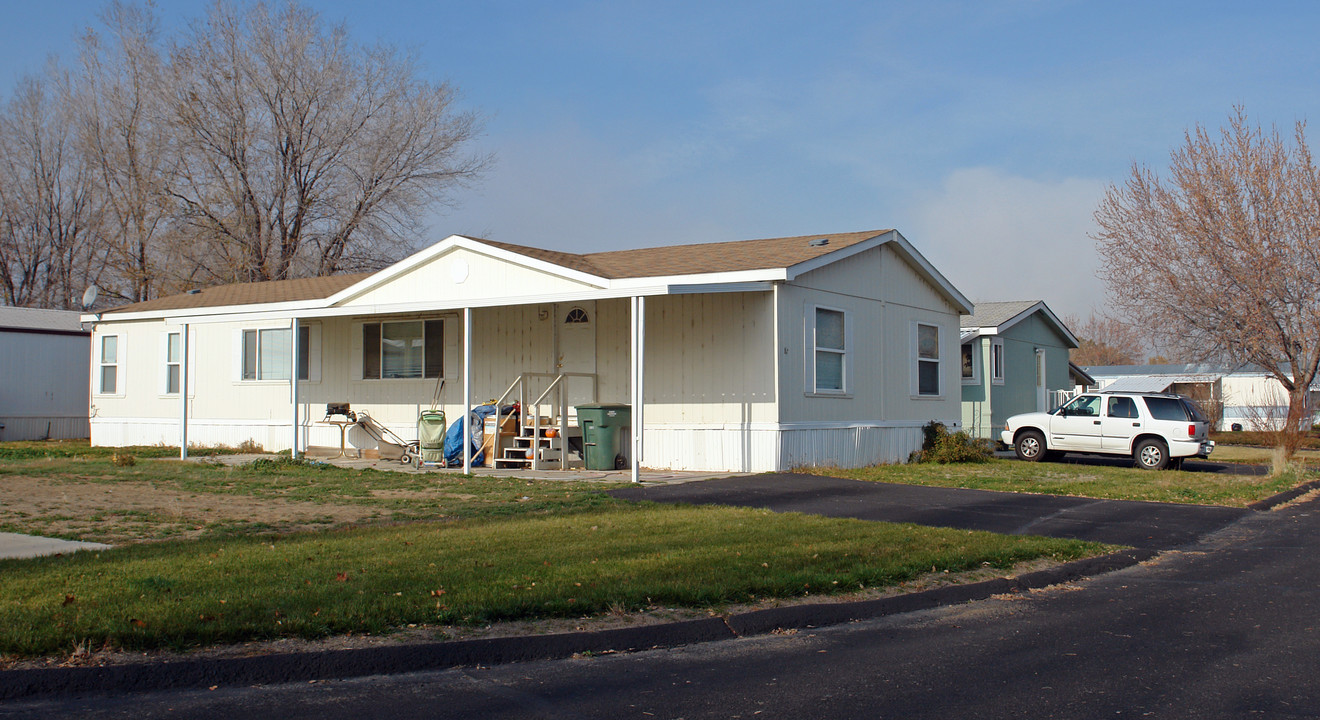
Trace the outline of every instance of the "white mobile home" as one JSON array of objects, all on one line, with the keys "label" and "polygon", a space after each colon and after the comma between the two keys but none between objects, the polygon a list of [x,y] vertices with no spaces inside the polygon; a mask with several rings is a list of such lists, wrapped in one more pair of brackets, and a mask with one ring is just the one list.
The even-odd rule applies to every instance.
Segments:
[{"label": "white mobile home", "polygon": [[[1232,367],[1209,364],[1165,364],[1132,366],[1095,366],[1086,368],[1100,390],[1135,392],[1169,392],[1188,396],[1200,404],[1219,430],[1277,430],[1287,419],[1288,393],[1277,379],[1257,366],[1247,365]],[[1309,389],[1309,407],[1313,415],[1320,407],[1320,382]],[[1307,419],[1308,426],[1320,418]]]},{"label": "white mobile home", "polygon": [[[222,286],[126,306],[92,316],[98,364],[93,370],[92,442],[97,445],[180,443],[235,445],[250,439],[270,450],[339,447],[339,428],[321,422],[327,403],[349,402],[408,440],[416,436],[415,421],[443,380],[439,403],[451,420],[476,402],[520,400],[523,416],[563,430],[561,442],[577,435],[575,405],[593,402],[630,404],[635,432],[623,454],[653,468],[756,472],[827,463],[848,466],[903,460],[921,444],[921,426],[934,419],[956,428],[961,415],[957,323],[972,305],[895,230],[878,231],[571,254],[453,235],[377,273]],[[572,465],[571,445],[547,458],[557,466]]]},{"label": "white mobile home", "polygon": [[0,440],[64,439],[88,437],[88,405],[89,331],[81,326],[79,312],[9,307],[0,307],[0,366],[4,379],[0,384]]}]

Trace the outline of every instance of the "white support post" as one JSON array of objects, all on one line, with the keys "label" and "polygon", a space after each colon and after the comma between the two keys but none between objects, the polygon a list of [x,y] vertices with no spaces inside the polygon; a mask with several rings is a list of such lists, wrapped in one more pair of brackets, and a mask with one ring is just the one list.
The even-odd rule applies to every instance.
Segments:
[{"label": "white support post", "polygon": [[291,459],[297,459],[299,455],[299,401],[298,372],[300,363],[299,352],[300,345],[299,340],[299,322],[296,317],[291,319],[291,364],[290,373],[292,412],[292,432]]},{"label": "white support post", "polygon": [[185,461],[188,457],[188,423],[187,418],[188,406],[187,399],[188,379],[189,325],[185,323],[181,326],[180,341],[180,377],[179,381],[180,409],[180,459]]},{"label": "white support post", "polygon": [[641,296],[631,297],[631,347],[632,429],[631,482],[640,483],[640,467],[643,452],[644,400],[644,372],[645,298]]},{"label": "white support post", "polygon": [[463,389],[462,412],[463,432],[462,436],[463,458],[463,471],[466,475],[472,472],[472,457],[471,440],[473,429],[469,426],[471,417],[470,412],[472,401],[472,313],[471,307],[465,307],[463,311]]}]

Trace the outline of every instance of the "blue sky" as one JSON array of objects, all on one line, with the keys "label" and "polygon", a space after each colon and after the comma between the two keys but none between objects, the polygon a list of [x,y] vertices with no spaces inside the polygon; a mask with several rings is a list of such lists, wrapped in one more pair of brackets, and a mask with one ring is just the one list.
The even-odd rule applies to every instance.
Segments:
[{"label": "blue sky", "polygon": [[[356,41],[390,43],[416,52],[431,78],[448,80],[463,91],[464,105],[488,116],[480,148],[496,153],[497,163],[480,185],[459,195],[460,206],[434,219],[427,242],[457,232],[572,252],[896,227],[972,300],[1044,299],[1061,314],[1084,314],[1105,304],[1105,287],[1096,279],[1091,216],[1107,184],[1123,180],[1133,161],[1161,168],[1187,127],[1222,125],[1235,103],[1244,105],[1255,121],[1284,127],[1317,114],[1320,5],[1302,2],[721,2],[352,2],[308,2],[328,20],[345,22]],[[0,2],[0,87],[7,94],[21,74],[38,71],[50,54],[70,59],[79,29],[94,24],[102,2]],[[203,14],[206,2],[170,0],[162,11],[167,31]]]}]

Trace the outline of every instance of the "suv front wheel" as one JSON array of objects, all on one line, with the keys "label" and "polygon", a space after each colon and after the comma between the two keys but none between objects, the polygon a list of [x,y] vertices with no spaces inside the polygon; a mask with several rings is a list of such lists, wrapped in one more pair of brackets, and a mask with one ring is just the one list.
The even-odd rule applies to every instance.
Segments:
[{"label": "suv front wheel", "polygon": [[1160,440],[1147,438],[1141,441],[1135,446],[1133,455],[1137,466],[1143,469],[1154,470],[1164,469],[1169,464],[1169,453],[1166,445]]},{"label": "suv front wheel", "polygon": [[1037,462],[1043,460],[1046,454],[1045,438],[1039,431],[1029,430],[1021,433],[1016,439],[1014,446],[1015,453],[1020,460],[1031,462]]}]

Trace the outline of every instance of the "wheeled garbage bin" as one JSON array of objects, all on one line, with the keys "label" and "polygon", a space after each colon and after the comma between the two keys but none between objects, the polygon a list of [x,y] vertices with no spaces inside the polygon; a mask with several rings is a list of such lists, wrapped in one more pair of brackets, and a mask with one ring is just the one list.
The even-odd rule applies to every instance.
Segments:
[{"label": "wheeled garbage bin", "polygon": [[582,429],[586,468],[590,470],[607,470],[620,469],[624,466],[622,450],[622,429],[631,426],[631,406],[626,404],[589,404],[576,406],[579,423]]}]

